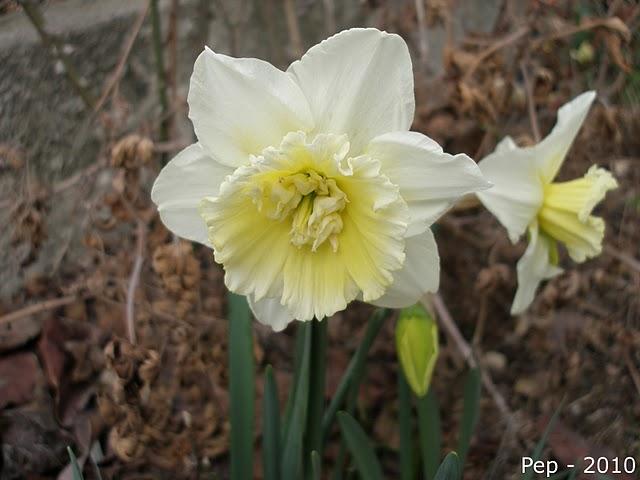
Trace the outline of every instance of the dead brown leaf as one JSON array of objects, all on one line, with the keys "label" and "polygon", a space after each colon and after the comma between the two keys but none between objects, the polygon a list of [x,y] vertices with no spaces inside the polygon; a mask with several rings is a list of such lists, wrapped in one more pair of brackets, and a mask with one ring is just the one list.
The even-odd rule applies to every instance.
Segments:
[{"label": "dead brown leaf", "polygon": [[0,352],[11,350],[21,346],[38,335],[42,327],[42,320],[36,315],[28,315],[18,319],[0,323]]},{"label": "dead brown leaf", "polygon": [[22,352],[0,358],[0,410],[10,405],[17,406],[30,401],[33,398],[36,391],[36,387],[41,380],[42,374],[39,367],[37,358],[32,352]]}]

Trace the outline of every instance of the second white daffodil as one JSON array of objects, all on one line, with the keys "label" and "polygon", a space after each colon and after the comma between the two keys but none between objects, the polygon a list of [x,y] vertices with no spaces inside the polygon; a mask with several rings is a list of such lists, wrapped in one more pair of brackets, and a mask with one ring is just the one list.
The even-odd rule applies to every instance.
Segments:
[{"label": "second white daffodil", "polygon": [[517,265],[518,287],[511,310],[512,314],[521,313],[530,305],[540,282],[553,277],[562,272],[558,265],[558,243],[563,244],[574,261],[582,262],[601,253],[605,226],[603,219],[591,215],[592,210],[604,197],[607,191],[617,187],[617,182],[608,171],[594,165],[587,172],[584,177],[566,182],[553,182],[582,124],[595,97],[595,92],[586,92],[560,108],[557,123],[549,135],[536,145],[524,148],[517,147],[511,138],[507,137],[497,146],[496,150],[479,163],[482,172],[495,187],[477,194],[481,201],[498,219],[507,230],[510,238],[514,243],[527,231],[529,239],[528,249]]},{"label": "second white daffodil", "polygon": [[232,58],[206,49],[195,62],[188,98],[189,112],[198,141],[181,152],[162,170],[151,192],[164,224],[177,235],[213,247],[216,261],[224,266],[226,286],[232,291],[246,296],[257,319],[280,331],[291,319],[308,320],[332,315],[356,298],[388,308],[412,305],[427,291],[436,291],[439,283],[439,257],[430,226],[459,196],[488,187],[476,164],[465,155],[448,155],[429,137],[408,131],[414,118],[413,72],[408,49],[401,37],[372,29],[351,29],[317,44],[284,72],[257,58]]}]

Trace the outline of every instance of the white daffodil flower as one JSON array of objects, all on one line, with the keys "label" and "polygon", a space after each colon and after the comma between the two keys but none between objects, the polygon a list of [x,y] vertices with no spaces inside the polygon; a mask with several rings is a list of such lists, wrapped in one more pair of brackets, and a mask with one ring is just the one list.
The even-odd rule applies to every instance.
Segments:
[{"label": "white daffodil flower", "polygon": [[539,283],[563,272],[558,266],[558,241],[565,246],[571,259],[580,263],[601,253],[605,226],[603,219],[591,215],[592,210],[604,197],[607,191],[617,187],[617,183],[610,172],[595,165],[588,170],[584,177],[566,182],[553,182],[581,126],[596,95],[590,90],[559,108],[557,123],[549,135],[536,145],[525,148],[518,148],[510,137],[505,138],[494,151],[479,163],[481,171],[494,186],[489,190],[477,193],[480,200],[498,219],[507,230],[513,244],[527,231],[529,239],[528,249],[517,264],[518,287],[511,310],[512,315],[522,313],[532,302]]},{"label": "white daffodil flower", "polygon": [[195,62],[188,98],[189,114],[199,141],[183,150],[161,172],[151,192],[164,224],[177,235],[213,247],[215,260],[224,266],[226,286],[235,293],[246,295],[256,318],[276,330],[282,330],[292,319],[305,320],[330,316],[357,298],[380,306],[401,307],[412,305],[427,291],[436,291],[439,283],[439,255],[430,226],[459,196],[488,187],[475,162],[465,155],[447,155],[436,142],[421,134],[408,131],[414,118],[413,71],[408,49],[401,37],[372,29],[354,29],[341,32],[313,47],[284,72],[263,61],[249,58],[236,59],[205,49]]}]

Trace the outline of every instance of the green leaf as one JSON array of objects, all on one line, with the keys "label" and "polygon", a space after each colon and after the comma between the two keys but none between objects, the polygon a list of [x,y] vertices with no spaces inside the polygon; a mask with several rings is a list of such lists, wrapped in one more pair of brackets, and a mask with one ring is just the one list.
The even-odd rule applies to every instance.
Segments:
[{"label": "green leaf", "polygon": [[400,476],[401,480],[414,480],[413,455],[413,445],[411,391],[401,370],[398,370],[398,377],[399,416],[400,443],[399,447],[400,465]]},{"label": "green leaf", "polygon": [[254,410],[255,385],[254,376],[254,365],[251,318],[245,297],[229,292],[228,296],[229,310],[229,362],[230,376],[231,462],[231,480],[243,480],[253,477]]},{"label": "green leaf", "polygon": [[72,476],[73,480],[84,480],[81,470],[76,457],[72,449],[67,445],[67,450],[70,460],[72,471]]},{"label": "green leaf", "polygon": [[384,478],[382,470],[378,460],[375,455],[373,447],[369,439],[363,430],[354,418],[345,412],[339,412],[337,416],[343,437],[355,462],[357,470],[362,478],[368,480],[383,480]]},{"label": "green leaf", "polygon": [[262,447],[264,476],[265,480],[280,480],[280,457],[281,453],[280,448],[280,429],[279,406],[277,384],[274,377],[271,365],[268,365],[265,370],[265,387],[263,401],[263,443]]},{"label": "green leaf", "polygon": [[437,401],[434,391],[430,389],[426,396],[417,399],[418,422],[421,455],[423,467],[423,472],[425,480],[430,480],[434,478],[440,461],[441,443],[441,428],[439,407]]},{"label": "green leaf", "polygon": [[458,456],[455,452],[450,452],[446,457],[438,469],[435,475],[434,480],[460,480],[462,471],[460,458]]},{"label": "green leaf", "polygon": [[402,309],[395,330],[396,351],[406,379],[416,396],[421,397],[425,395],[429,387],[439,350],[437,322],[421,305],[417,304],[411,307]]},{"label": "green leaf", "polygon": [[294,394],[288,431],[283,443],[282,478],[285,480],[298,480],[301,476],[301,465],[303,449],[303,440],[306,421],[309,391],[311,336],[312,329],[311,322],[305,322],[299,326],[304,339],[304,346],[300,366],[298,379]]},{"label": "green leaf", "polygon": [[578,474],[580,473],[580,469],[579,466],[575,466],[574,468],[570,469],[570,475],[568,476],[568,480],[574,480],[578,478]]},{"label": "green leaf", "polygon": [[315,480],[321,480],[321,461],[320,456],[317,451],[313,450],[311,453],[312,475],[312,479]]},{"label": "green leaf", "polygon": [[554,474],[548,477],[546,477],[546,480],[561,480],[565,479],[565,478],[569,480],[573,479],[575,480],[576,476],[573,476],[574,472],[577,472],[577,468],[573,468],[573,469],[564,470],[564,471]]},{"label": "green leaf", "polygon": [[[557,408],[549,422],[540,440],[536,446],[531,456],[533,463],[540,460],[549,435],[554,429],[558,419],[560,413],[564,405],[564,399],[558,408]],[[530,468],[521,476],[522,480],[529,480],[533,478],[534,471]]]},{"label": "green leaf", "polygon": [[481,389],[481,374],[478,368],[469,370],[465,384],[464,393],[463,413],[458,445],[458,451],[460,464],[464,467],[472,436],[478,420],[480,403]]},{"label": "green leaf", "polygon": [[327,319],[320,321],[315,319],[311,322],[312,334],[311,343],[309,397],[308,404],[307,425],[305,433],[305,445],[304,449],[305,463],[305,479],[311,475],[310,452],[315,451],[322,456],[322,418],[324,413],[325,397],[326,354],[327,338]]},{"label": "green leaf", "polygon": [[337,458],[334,465],[334,469],[333,480],[342,480],[343,476],[343,472],[346,460],[347,460],[347,452],[344,437],[340,437],[340,444]]},{"label": "green leaf", "polygon": [[377,309],[369,321],[365,334],[349,364],[331,401],[325,412],[322,423],[322,435],[323,441],[326,441],[331,429],[332,424],[337,411],[343,404],[348,393],[354,398],[357,394],[359,384],[362,378],[367,354],[373,342],[381,329],[388,312],[386,309]]}]

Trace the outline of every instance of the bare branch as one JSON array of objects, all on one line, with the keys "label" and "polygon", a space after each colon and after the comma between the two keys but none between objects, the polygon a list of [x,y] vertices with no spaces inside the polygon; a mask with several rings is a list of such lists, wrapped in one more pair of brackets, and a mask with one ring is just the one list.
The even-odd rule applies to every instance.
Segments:
[{"label": "bare branch", "polygon": [[149,8],[149,4],[147,4],[144,9],[141,10],[133,25],[126,41],[120,58],[113,72],[105,86],[103,91],[94,108],[94,113],[99,111],[102,107],[113,90],[120,80],[124,71],[124,67],[128,59],[133,46],[143,24]]},{"label": "bare branch", "polygon": [[83,84],[82,78],[71,61],[65,53],[63,48],[58,39],[53,35],[46,31],[42,15],[37,6],[28,0],[20,2],[26,15],[38,33],[43,44],[52,55],[63,64],[65,74],[73,88],[83,101],[87,110],[94,110],[96,102],[92,94],[87,90]]},{"label": "bare branch", "polygon": [[295,57],[298,58],[302,56],[303,52],[303,46],[297,14],[295,8],[295,4],[293,0],[284,0],[284,6],[287,25],[292,48]]},{"label": "bare branch", "polygon": [[136,254],[132,271],[129,279],[126,298],[126,306],[125,310],[126,318],[127,332],[129,340],[132,344],[136,344],[135,317],[134,307],[135,305],[135,293],[139,283],[142,266],[144,259],[144,248],[146,236],[146,227],[142,221],[138,221],[136,234],[137,238],[136,247]]}]

